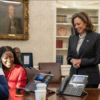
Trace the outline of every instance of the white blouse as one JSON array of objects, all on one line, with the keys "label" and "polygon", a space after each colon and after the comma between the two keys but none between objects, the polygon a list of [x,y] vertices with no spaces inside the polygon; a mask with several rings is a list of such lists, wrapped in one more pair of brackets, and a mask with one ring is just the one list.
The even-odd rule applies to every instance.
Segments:
[{"label": "white blouse", "polygon": [[85,34],[81,37],[79,33],[79,39],[77,44],[77,48],[76,49],[78,55],[79,53],[79,51],[82,44],[86,36],[86,34]]}]

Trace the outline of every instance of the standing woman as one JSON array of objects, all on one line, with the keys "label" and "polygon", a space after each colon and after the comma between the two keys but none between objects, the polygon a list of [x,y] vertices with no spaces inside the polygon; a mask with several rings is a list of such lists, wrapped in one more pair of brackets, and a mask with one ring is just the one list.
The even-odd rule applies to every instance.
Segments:
[{"label": "standing woman", "polygon": [[88,82],[86,88],[98,88],[99,82],[99,70],[98,65],[100,62],[100,34],[99,34],[95,32],[94,33],[94,28],[90,18],[87,13],[83,12],[79,12],[81,13],[77,13],[72,16],[72,24],[74,28],[75,31],[75,35],[71,35],[69,39],[68,55],[67,60],[68,64],[71,64],[70,75],[71,77],[74,74],[82,75],[86,75],[90,76],[88,78]]},{"label": "standing woman", "polygon": [[24,69],[16,56],[16,55],[12,48],[8,46],[4,46],[0,48],[0,58],[2,62],[2,66],[6,79],[7,77],[9,89],[12,88],[24,88],[26,86],[27,76],[25,69]]}]

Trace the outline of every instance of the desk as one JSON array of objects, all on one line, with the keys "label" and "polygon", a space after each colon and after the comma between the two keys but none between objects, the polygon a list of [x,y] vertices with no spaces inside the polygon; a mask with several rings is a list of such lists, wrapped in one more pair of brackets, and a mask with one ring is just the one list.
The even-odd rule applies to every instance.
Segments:
[{"label": "desk", "polygon": [[[56,95],[55,93],[53,94],[47,94],[47,99],[45,100],[100,100],[100,89],[85,89],[87,93],[88,91],[88,95],[84,94],[80,97],[71,96],[63,95]],[[21,97],[16,97],[16,94],[19,94],[19,92],[16,93],[16,89],[11,89],[9,90],[10,94],[9,99],[6,100],[35,100],[35,94],[32,92],[31,92],[28,94],[27,95],[24,91],[20,91],[22,92],[20,93],[24,95]],[[58,90],[55,88],[51,88],[51,90],[56,91]]]}]

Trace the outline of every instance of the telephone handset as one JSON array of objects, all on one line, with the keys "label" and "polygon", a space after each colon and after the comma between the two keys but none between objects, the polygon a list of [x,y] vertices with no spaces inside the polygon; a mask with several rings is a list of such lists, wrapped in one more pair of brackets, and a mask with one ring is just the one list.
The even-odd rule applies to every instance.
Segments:
[{"label": "telephone handset", "polygon": [[59,92],[63,92],[65,87],[69,82],[70,78],[69,74],[68,76],[65,77],[62,82],[59,89]]},{"label": "telephone handset", "polygon": [[30,91],[34,92],[36,89],[36,85],[39,83],[44,83],[48,85],[49,81],[53,78],[53,74],[47,74],[41,73],[36,75],[31,79],[31,80],[26,86],[25,88],[17,88],[17,90],[24,90],[26,92],[30,92]]},{"label": "telephone handset", "polygon": [[59,94],[64,94],[77,96],[81,96],[82,92],[83,92],[85,87],[87,83],[88,76],[86,75],[73,75],[72,77],[68,76],[66,76],[62,82],[58,92],[56,93]]}]

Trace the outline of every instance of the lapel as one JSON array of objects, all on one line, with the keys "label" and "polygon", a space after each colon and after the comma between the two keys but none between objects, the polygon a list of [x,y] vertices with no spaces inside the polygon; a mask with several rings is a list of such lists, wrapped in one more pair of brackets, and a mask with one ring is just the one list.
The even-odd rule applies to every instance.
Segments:
[{"label": "lapel", "polygon": [[78,58],[77,52],[76,49],[79,37],[79,35],[75,35],[74,41],[74,43],[72,39],[73,44],[73,48],[75,56]]},{"label": "lapel", "polygon": [[77,56],[80,56],[84,50],[87,45],[89,44],[93,37],[92,38],[92,33],[87,33],[87,34],[81,46],[79,51],[79,55]]}]

